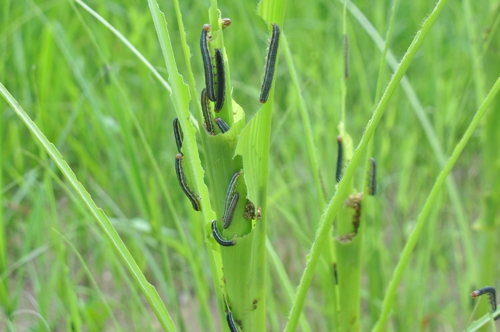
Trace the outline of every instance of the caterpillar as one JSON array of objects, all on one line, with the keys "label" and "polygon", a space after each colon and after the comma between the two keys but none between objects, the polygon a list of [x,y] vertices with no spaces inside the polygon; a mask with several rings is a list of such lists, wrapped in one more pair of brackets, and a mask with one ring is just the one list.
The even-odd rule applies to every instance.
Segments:
[{"label": "caterpillar", "polygon": [[185,176],[182,166],[183,154],[179,152],[176,156],[176,160],[175,167],[178,180],[182,190],[184,192],[191,202],[193,207],[195,211],[201,211],[201,208],[200,203],[195,193],[188,187]]},{"label": "caterpillar", "polygon": [[228,311],[226,317],[230,331],[233,332],[238,332],[238,329],[236,324],[232,316],[232,312],[230,311]]},{"label": "caterpillar", "polygon": [[206,88],[204,88],[201,93],[201,103],[202,111],[205,122],[205,127],[207,131],[210,135],[215,135],[214,125],[213,125],[211,112],[210,109],[210,101],[208,97]]},{"label": "caterpillar", "polygon": [[340,136],[337,137],[338,147],[338,156],[337,161],[336,180],[339,183],[342,177],[343,159],[343,150],[342,137]]},{"label": "caterpillar", "polygon": [[230,128],[229,126],[222,118],[218,117],[214,119],[219,128],[221,132],[221,133],[225,133],[230,130]]},{"label": "caterpillar", "polygon": [[183,153],[181,152],[183,137],[183,132],[178,119],[176,116],[173,121],[173,125],[174,135],[177,147],[179,153]]},{"label": "caterpillar", "polygon": [[368,191],[369,195],[374,196],[376,193],[376,162],[374,158],[370,158],[370,168],[368,182]]},{"label": "caterpillar", "polygon": [[215,112],[219,112],[222,108],[224,104],[225,94],[225,70],[223,56],[221,51],[218,47],[215,51],[215,58],[216,66],[217,74],[216,72],[217,80],[217,91],[214,110]]},{"label": "caterpillar", "polygon": [[218,231],[216,223],[216,220],[213,220],[212,223],[212,234],[217,243],[221,245],[222,246],[233,246],[236,244],[235,241],[231,240],[224,240]]},{"label": "caterpillar", "polygon": [[491,312],[493,313],[495,312],[497,308],[496,297],[496,292],[495,288],[490,286],[487,286],[475,291],[474,291],[470,294],[472,298],[476,298],[480,296],[485,294],[489,294],[489,299],[491,307]]},{"label": "caterpillar", "polygon": [[267,59],[266,64],[264,78],[261,88],[260,99],[260,103],[264,104],[268,101],[269,93],[271,88],[274,75],[275,66],[279,44],[280,30],[279,26],[277,24],[273,24],[272,34],[268,51]]},{"label": "caterpillar", "polygon": [[202,30],[200,40],[200,45],[203,63],[205,75],[205,80],[208,98],[212,101],[215,101],[214,82],[214,78],[212,61],[208,44],[207,35],[211,28],[210,24],[205,24]]}]

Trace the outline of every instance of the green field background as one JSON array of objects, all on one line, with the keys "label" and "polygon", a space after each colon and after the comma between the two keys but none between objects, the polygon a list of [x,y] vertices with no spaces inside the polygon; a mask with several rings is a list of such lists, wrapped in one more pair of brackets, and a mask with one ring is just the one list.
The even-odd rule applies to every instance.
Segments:
[{"label": "green field background", "polygon": [[[220,317],[201,226],[203,215],[196,213],[178,185],[174,167],[176,148],[171,125],[175,115],[169,92],[118,38],[80,6],[69,0],[0,0],[0,80],[58,150],[100,208],[104,210],[145,275],[157,289],[179,331],[220,331]],[[74,303],[86,331],[161,331],[160,324],[105,235],[60,172],[4,99],[0,101],[0,271],[0,299],[4,309],[0,315],[0,331],[72,331],[68,320]],[[397,89],[374,135],[373,157],[377,160],[377,195],[367,203],[361,288],[361,331],[370,330],[379,317],[383,296],[403,248],[440,170],[500,73],[500,2],[491,0],[449,1],[409,68],[404,83]],[[483,286],[500,286],[499,242],[500,192],[500,104],[497,97],[465,149],[435,203],[400,284],[387,331],[463,331],[470,322],[475,304],[468,293]],[[295,90],[282,52],[276,73],[269,167],[267,235],[294,288],[298,285],[320,216],[303,123],[299,110],[299,96]],[[343,5],[341,1],[288,1],[283,29],[288,40],[301,89],[309,113],[324,192],[328,201],[336,190],[337,136],[344,98]],[[345,23],[349,40],[349,78],[346,82],[345,126],[357,146],[374,108],[382,52],[373,36],[385,39],[393,1],[356,0],[347,10]],[[259,99],[269,35],[265,22],[256,14],[256,1],[218,1],[221,15],[233,21],[223,34],[235,101],[245,109],[247,123],[260,108]],[[90,1],[85,2],[123,34],[164,78],[168,77],[147,0]],[[398,63],[435,3],[431,1],[399,1],[389,46],[393,62]],[[209,1],[181,1],[180,5],[198,93],[205,86],[199,43],[201,27],[208,22]],[[267,330],[283,331],[291,305],[273,263],[267,265]],[[333,313],[326,304],[318,269],[310,288],[303,311],[312,331],[330,331]],[[173,2],[160,0],[159,5],[166,17],[179,71],[188,81],[185,64]],[[200,300],[193,276],[194,265],[201,273],[213,322],[200,312]],[[173,222],[180,221],[197,262],[191,260]],[[358,167],[353,186],[362,192],[366,177],[364,167]],[[381,81],[383,90],[395,70],[388,61]],[[486,299],[482,299],[477,313],[481,315],[490,310]]]}]

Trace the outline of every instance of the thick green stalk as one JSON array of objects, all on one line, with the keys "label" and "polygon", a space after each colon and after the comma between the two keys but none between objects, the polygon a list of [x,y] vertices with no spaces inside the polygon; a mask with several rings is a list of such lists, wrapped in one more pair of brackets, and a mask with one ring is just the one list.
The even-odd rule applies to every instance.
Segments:
[{"label": "thick green stalk", "polygon": [[315,241],[308,256],[307,266],[303,273],[299,287],[297,291],[294,303],[286,329],[287,332],[295,331],[300,314],[304,305],[306,294],[314,274],[318,259],[324,244],[328,237],[332,222],[342,204],[342,198],[347,192],[348,186],[362,157],[366,151],[367,145],[373,134],[391,98],[421,45],[426,36],[446,5],[447,0],[440,0],[437,4],[433,11],[424,23],[421,30],[417,33],[412,43],[403,58],[398,68],[392,78],[370,120],[367,125],[366,130],[358,146],[339,186],[337,191],[328,207],[326,212],[322,217],[319,223]]},{"label": "thick green stalk", "polygon": [[396,292],[414,248],[422,231],[428,216],[439,192],[457,160],[480,121],[482,117],[494,99],[500,88],[500,77],[494,85],[483,102],[460,141],[456,146],[450,158],[436,180],[432,189],[417,220],[417,223],[404,248],[399,262],[394,272],[393,277],[390,283],[384,300],[381,314],[377,323],[374,327],[372,331],[377,332],[385,330],[385,325],[394,302]]},{"label": "thick green stalk", "polygon": [[[336,218],[337,226],[337,236],[335,239],[335,248],[338,285],[337,287],[339,308],[338,311],[338,327],[339,331],[360,331],[360,309],[361,265],[361,254],[363,238],[360,226],[360,222],[363,200],[363,196],[354,190],[353,179],[351,179],[345,196],[340,199],[344,202],[343,206],[339,211]],[[340,133],[343,137],[344,149],[344,160],[351,160],[353,153],[352,139],[344,129],[341,122],[341,129]]]},{"label": "thick green stalk", "polygon": [[[189,105],[190,97],[189,90],[178,71],[165,17],[159,8],[158,3],[154,0],[148,0],[149,6],[151,12],[161,48],[169,75],[169,81],[172,87],[172,91],[171,98],[177,115],[184,133],[183,149],[184,157],[184,170],[192,175],[195,191],[199,195],[201,202],[203,216],[204,234],[205,238],[210,237],[210,221],[215,218],[210,202],[208,189],[204,182],[204,171],[201,165],[195,134],[195,129],[191,121],[191,115],[189,112]],[[222,298],[221,293],[223,274],[220,265],[220,251],[212,250],[214,244],[213,239],[205,242],[209,257],[210,265],[215,285],[215,289],[218,299]],[[221,163],[226,166],[232,165],[226,170],[229,176],[239,169],[233,164],[228,162],[232,155],[233,149],[230,153],[225,155],[225,160]],[[207,135],[200,125],[200,135]],[[206,150],[211,146],[207,143]],[[218,302],[220,308],[222,301]],[[209,151],[206,155],[210,155]]]},{"label": "thick green stalk", "polygon": [[[262,331],[266,329],[266,262],[266,233],[268,220],[267,209],[267,195],[271,125],[273,105],[274,88],[277,83],[274,79],[276,71],[273,78],[274,82],[271,88],[268,100],[249,122],[241,132],[236,147],[236,153],[242,157],[244,173],[244,183],[247,189],[247,198],[254,203],[257,213],[255,224],[250,233],[238,241],[233,250],[225,250],[226,259],[227,263],[232,256],[234,264],[226,266],[224,263],[224,272],[227,273],[228,294],[236,300],[231,303],[238,319],[242,320],[244,331]],[[284,17],[286,1],[282,0],[272,1],[264,0],[259,4],[257,12],[266,22],[266,26],[270,27],[272,23],[277,23],[283,32]],[[243,291],[243,298],[240,300],[240,294],[234,292],[238,290]],[[237,248],[240,244],[246,247],[247,251]],[[236,285],[238,281],[245,282],[244,284]],[[276,69],[278,66],[278,60],[276,60]],[[236,259],[239,255],[239,263]]]}]

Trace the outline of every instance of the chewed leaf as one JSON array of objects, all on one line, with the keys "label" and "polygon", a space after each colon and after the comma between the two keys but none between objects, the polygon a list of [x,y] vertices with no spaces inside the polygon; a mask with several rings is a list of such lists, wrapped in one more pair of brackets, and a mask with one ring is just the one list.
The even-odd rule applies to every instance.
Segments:
[{"label": "chewed leaf", "polygon": [[248,197],[257,207],[264,203],[266,192],[266,186],[268,174],[268,160],[270,140],[270,135],[271,125],[270,121],[266,121],[268,115],[262,111],[267,105],[256,114],[242,131],[239,138],[235,153],[243,156],[243,164],[245,172],[244,177],[248,191]]},{"label": "chewed leaf", "polygon": [[204,182],[204,173],[199,156],[195,135],[195,129],[190,120],[189,105],[191,98],[188,87],[184,82],[183,78],[179,73],[176,63],[172,46],[164,14],[160,9],[156,0],[148,0],[149,7],[152,14],[153,20],[168,72],[168,80],[172,88],[171,98],[177,115],[184,134],[184,145],[187,147],[183,150],[187,157],[188,162],[184,167],[188,167],[194,171],[194,179],[193,183],[195,192],[199,193],[201,201],[201,206],[204,207],[204,212],[208,217],[210,202],[208,196],[208,190]]}]

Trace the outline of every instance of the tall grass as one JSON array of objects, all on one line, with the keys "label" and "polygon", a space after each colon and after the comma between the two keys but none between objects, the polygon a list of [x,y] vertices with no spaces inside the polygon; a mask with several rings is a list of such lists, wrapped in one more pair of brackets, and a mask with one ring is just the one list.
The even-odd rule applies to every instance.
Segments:
[{"label": "tall grass", "polygon": [[[242,2],[87,1],[5,0],[0,6],[0,92],[6,102],[0,101],[0,307],[0,330],[17,331],[28,329],[40,331],[228,330],[224,312],[230,308],[244,330],[330,331],[351,330],[431,331],[492,329],[488,301],[482,298],[476,311],[468,293],[483,286],[498,286],[497,242],[500,194],[499,156],[498,65],[500,6],[493,1],[464,2],[348,1],[307,3],[268,1],[262,3]],[[230,17],[233,24],[212,42],[224,51],[228,75],[226,104],[221,113],[233,129],[211,138],[204,130],[198,96],[205,84],[198,39],[204,23],[218,24],[219,8],[221,17]],[[221,250],[211,237],[210,222],[221,217],[228,180],[241,169],[246,180],[237,186],[261,209],[263,218],[253,228],[236,218],[237,246]],[[366,191],[365,159],[377,159],[377,196],[363,198],[360,231],[353,246],[339,246],[337,238],[349,231],[351,214],[343,204],[349,194]],[[258,101],[271,23],[278,22],[282,30],[278,65],[273,86],[274,95],[262,109]],[[174,168],[176,150],[171,123],[177,115],[185,132],[183,152],[190,183],[202,199],[203,212],[195,212],[178,185]],[[344,179],[336,185],[337,135],[352,137],[352,159],[345,161]],[[349,80],[344,79],[343,35],[349,37]],[[352,327],[345,312],[357,312]],[[335,264],[339,284],[335,285]]]}]

